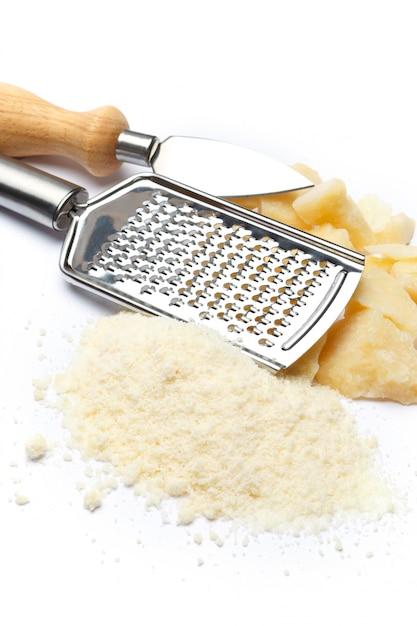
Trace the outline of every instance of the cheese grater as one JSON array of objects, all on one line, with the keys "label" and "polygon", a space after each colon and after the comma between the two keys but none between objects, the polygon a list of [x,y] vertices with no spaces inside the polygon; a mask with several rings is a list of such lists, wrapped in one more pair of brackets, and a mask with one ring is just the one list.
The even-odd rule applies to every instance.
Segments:
[{"label": "cheese grater", "polygon": [[364,256],[260,215],[157,175],[137,175],[88,200],[84,189],[11,159],[0,158],[0,204],[53,227],[68,230],[61,253],[60,267],[70,281],[107,297],[128,308],[207,326],[215,330],[260,363],[276,370],[289,366],[307,351],[326,331],[342,312],[358,283],[364,266]]}]

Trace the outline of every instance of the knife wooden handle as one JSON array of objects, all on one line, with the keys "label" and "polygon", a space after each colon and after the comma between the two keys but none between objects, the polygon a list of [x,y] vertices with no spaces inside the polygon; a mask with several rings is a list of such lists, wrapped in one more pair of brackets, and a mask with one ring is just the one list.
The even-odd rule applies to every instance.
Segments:
[{"label": "knife wooden handle", "polygon": [[116,107],[106,106],[87,112],[72,112],[56,106],[23,89],[0,82],[0,153],[12,157],[22,157],[46,155],[58,155],[73,159],[95,176],[106,176],[118,169],[122,163],[116,159],[115,151],[118,138],[121,132],[128,129],[129,125],[123,114]]}]

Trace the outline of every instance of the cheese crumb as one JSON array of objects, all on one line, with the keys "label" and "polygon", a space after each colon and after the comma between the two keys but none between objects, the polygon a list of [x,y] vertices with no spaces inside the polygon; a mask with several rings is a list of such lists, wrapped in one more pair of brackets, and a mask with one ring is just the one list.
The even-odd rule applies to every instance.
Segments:
[{"label": "cheese crumb", "polygon": [[15,503],[22,506],[28,504],[30,501],[29,497],[19,492],[16,492],[15,495]]},{"label": "cheese crumb", "polygon": [[33,436],[26,442],[25,447],[26,454],[29,459],[33,461],[39,460],[45,456],[47,449],[47,443],[44,437],[39,434]]},{"label": "cheese crumb", "polygon": [[341,538],[335,537],[334,540],[334,547],[336,551],[342,552],[343,550],[343,545],[340,539]]},{"label": "cheese crumb", "polygon": [[211,529],[209,534],[210,538],[218,547],[222,547],[224,544],[224,542],[219,536],[213,529]]},{"label": "cheese crumb", "polygon": [[73,341],[73,336],[66,332],[63,332],[62,335],[63,339],[69,343],[72,343]]},{"label": "cheese crumb", "polygon": [[[187,524],[198,518],[234,520],[256,531],[320,531],[341,515],[349,516],[367,514],[377,518],[394,508],[392,495],[374,468],[375,449],[358,433],[353,416],[348,413],[337,391],[299,379],[271,374],[208,328],[158,317],[149,317],[136,313],[124,312],[101,320],[85,330],[70,366],[54,381],[64,416],[63,424],[71,434],[71,446],[79,450],[83,459],[97,460],[109,465],[115,476],[134,489],[135,494],[147,498],[148,505],[161,506],[169,497],[177,501],[178,523]],[[85,495],[84,506],[92,510],[101,504],[102,492],[90,491]]]},{"label": "cheese crumb", "polygon": [[37,378],[32,381],[34,389],[34,396],[35,400],[40,401],[44,400],[46,396],[46,393],[51,382],[52,378],[49,374],[42,379]]},{"label": "cheese crumb", "polygon": [[88,510],[93,511],[101,506],[102,500],[102,495],[100,491],[96,489],[91,489],[84,494],[84,508]]}]

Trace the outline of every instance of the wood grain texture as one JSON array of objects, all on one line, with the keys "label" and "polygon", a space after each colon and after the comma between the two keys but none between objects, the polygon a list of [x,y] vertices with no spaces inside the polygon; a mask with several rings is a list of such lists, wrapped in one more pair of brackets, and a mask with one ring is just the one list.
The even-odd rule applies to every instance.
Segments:
[{"label": "wood grain texture", "polygon": [[73,112],[54,105],[23,89],[0,82],[0,152],[6,156],[19,157],[46,155],[56,155],[68,157],[78,162],[89,172],[96,176],[106,176],[117,170],[121,163],[116,159],[115,152],[118,135],[129,127],[126,117],[116,108],[111,106],[104,106],[88,112]]}]

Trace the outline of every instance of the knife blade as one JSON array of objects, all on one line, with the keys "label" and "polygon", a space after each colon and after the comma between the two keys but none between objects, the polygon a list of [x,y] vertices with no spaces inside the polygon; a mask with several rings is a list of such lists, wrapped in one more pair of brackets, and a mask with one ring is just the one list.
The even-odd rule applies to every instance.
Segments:
[{"label": "knife blade", "polygon": [[301,189],[313,186],[312,182],[295,170],[274,159],[255,151],[233,144],[214,140],[180,136],[170,136],[162,142],[152,136],[150,142],[152,146],[149,154],[141,158],[140,148],[144,142],[138,142],[138,133],[126,131],[119,136],[116,148],[116,159],[152,167],[154,172],[177,181],[187,181],[188,185],[217,197],[246,196],[276,193]]},{"label": "knife blade", "polygon": [[313,183],[294,169],[261,153],[222,141],[192,137],[173,136],[161,141],[155,136],[129,130],[128,122],[122,112],[110,105],[86,112],[73,112],[57,106],[21,88],[0,82],[0,153],[13,157],[47,156],[58,155],[73,159],[95,176],[105,176],[114,172],[124,161],[152,169],[156,173],[218,197],[232,197],[270,194],[312,187]]}]

